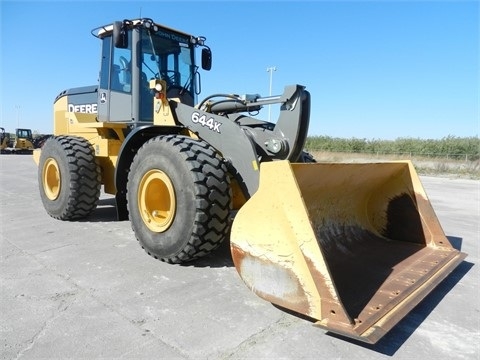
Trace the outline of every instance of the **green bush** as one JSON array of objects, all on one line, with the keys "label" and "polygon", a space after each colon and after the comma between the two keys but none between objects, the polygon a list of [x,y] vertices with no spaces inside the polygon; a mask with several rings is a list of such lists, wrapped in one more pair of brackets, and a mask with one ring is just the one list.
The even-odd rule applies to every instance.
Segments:
[{"label": "green bush", "polygon": [[355,153],[384,154],[396,154],[418,156],[436,157],[458,159],[475,161],[480,159],[480,141],[479,137],[458,137],[450,135],[441,139],[398,138],[396,140],[364,139],[352,138],[348,139],[342,138],[335,138],[327,136],[316,136],[308,137],[305,146],[308,151],[345,152]]}]

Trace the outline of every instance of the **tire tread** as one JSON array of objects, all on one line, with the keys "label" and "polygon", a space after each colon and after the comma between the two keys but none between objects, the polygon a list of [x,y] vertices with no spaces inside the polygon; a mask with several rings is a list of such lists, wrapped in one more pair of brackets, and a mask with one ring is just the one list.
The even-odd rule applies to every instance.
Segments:
[{"label": "tire tread", "polygon": [[170,263],[184,263],[205,256],[218,247],[228,235],[231,224],[230,216],[231,204],[231,195],[230,182],[225,162],[208,143],[183,136],[171,135],[154,137],[149,142],[161,141],[177,149],[178,153],[182,156],[190,168],[190,171],[196,174],[195,187],[196,191],[194,205],[196,209],[195,222],[191,236],[185,247],[174,256],[166,257],[157,256],[144,247],[137,235],[137,239],[144,250],[151,256],[162,261]]},{"label": "tire tread", "polygon": [[70,177],[68,200],[60,213],[49,213],[51,217],[61,220],[76,220],[84,218],[90,214],[96,207],[100,196],[101,180],[101,176],[100,167],[94,153],[93,148],[87,140],[81,137],[69,136],[57,136],[48,139],[44,146],[45,150],[52,146],[57,148],[65,153],[67,160],[66,166]]}]

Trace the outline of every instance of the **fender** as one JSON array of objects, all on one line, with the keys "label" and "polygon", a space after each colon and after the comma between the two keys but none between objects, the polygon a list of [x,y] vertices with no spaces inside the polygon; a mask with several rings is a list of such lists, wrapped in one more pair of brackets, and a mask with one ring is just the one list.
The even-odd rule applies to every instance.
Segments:
[{"label": "fender", "polygon": [[170,134],[177,134],[186,128],[179,126],[166,126],[144,125],[135,128],[130,132],[121,146],[115,169],[115,173],[114,177],[115,181],[116,193],[115,197],[116,203],[117,216],[118,220],[128,220],[128,214],[126,196],[126,188],[130,166],[139,148],[150,139],[159,135]]}]

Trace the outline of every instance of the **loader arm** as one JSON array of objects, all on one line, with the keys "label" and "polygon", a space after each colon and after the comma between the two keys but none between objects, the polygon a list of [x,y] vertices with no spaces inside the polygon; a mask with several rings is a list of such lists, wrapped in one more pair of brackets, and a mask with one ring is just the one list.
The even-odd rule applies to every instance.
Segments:
[{"label": "loader arm", "polygon": [[[217,149],[228,163],[231,172],[237,180],[246,198],[250,198],[258,190],[259,172],[259,166],[261,162],[277,160],[289,160],[293,162],[298,161],[304,146],[308,130],[310,106],[310,96],[303,86],[299,85],[286,86],[283,95],[264,98],[257,97],[246,101],[238,100],[215,102],[208,106],[208,111],[191,107],[171,100],[170,105],[174,110],[177,122],[185,126],[193,132],[200,138],[206,141]],[[257,109],[269,104],[280,104],[280,116],[276,124],[258,120],[243,115],[239,116],[241,112]]]}]

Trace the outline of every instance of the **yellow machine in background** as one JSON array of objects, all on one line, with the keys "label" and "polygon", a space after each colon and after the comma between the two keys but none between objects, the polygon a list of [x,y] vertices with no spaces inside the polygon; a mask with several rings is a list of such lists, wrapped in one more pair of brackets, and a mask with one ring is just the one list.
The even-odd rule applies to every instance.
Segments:
[{"label": "yellow machine in background", "polygon": [[33,140],[32,130],[30,129],[16,129],[16,134],[13,146],[16,152],[31,153],[32,153],[33,149],[34,149]]},{"label": "yellow machine in background", "polygon": [[0,128],[1,134],[1,139],[0,146],[2,154],[32,154],[34,148],[32,130],[30,129],[25,129],[17,128],[15,133],[15,137],[12,139],[6,134],[4,128]]},{"label": "yellow machine in background", "polygon": [[9,146],[10,141],[9,137],[7,133],[5,133],[5,129],[2,127],[0,127],[0,149],[3,154],[4,149],[8,148]]},{"label": "yellow machine in background", "polygon": [[[54,136],[46,141],[42,149],[34,152],[42,201],[48,215],[61,220],[73,220],[87,217],[96,208],[102,185],[105,192],[115,195],[118,219],[129,219],[138,241],[149,255],[170,263],[191,261],[209,253],[230,237],[233,260],[238,271],[249,288],[264,299],[311,318],[321,328],[374,344],[394,326],[467,256],[453,248],[444,234],[413,166],[407,161],[370,164],[320,164],[303,151],[309,125],[310,95],[302,85],[287,86],[282,94],[275,96],[216,94],[199,101],[200,77],[195,61],[195,49],[201,47],[202,68],[210,71],[212,54],[203,37],[197,37],[159,25],[149,18],[116,22],[92,30],[92,34],[103,42],[99,85],[66,90],[59,94],[54,105]],[[272,104],[280,105],[280,115],[276,124],[248,116]]]}]

